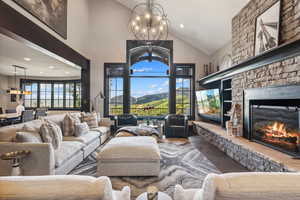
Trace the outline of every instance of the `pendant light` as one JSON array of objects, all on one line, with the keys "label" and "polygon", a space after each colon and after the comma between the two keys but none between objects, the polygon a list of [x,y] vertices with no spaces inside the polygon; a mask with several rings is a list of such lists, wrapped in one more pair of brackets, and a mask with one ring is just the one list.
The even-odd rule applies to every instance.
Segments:
[{"label": "pendant light", "polygon": [[15,65],[13,65],[14,71],[15,87],[16,88],[12,88],[8,90],[7,89],[7,93],[11,95],[31,95],[32,93],[31,91],[27,91],[20,89],[22,88],[18,89],[17,82],[17,69],[25,70],[24,71],[24,79],[26,83],[26,70],[28,70],[24,67],[19,66]]}]

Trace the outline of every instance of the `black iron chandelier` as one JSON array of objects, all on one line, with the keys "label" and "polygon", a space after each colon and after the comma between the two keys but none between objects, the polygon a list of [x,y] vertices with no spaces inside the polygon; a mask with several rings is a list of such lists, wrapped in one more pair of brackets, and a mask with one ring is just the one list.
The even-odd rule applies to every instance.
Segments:
[{"label": "black iron chandelier", "polygon": [[163,7],[159,4],[154,2],[154,0],[147,0],[145,1],[147,2],[138,4],[133,8],[129,26],[130,30],[134,35],[137,40],[165,40],[168,38],[169,24],[166,13],[164,11]]}]

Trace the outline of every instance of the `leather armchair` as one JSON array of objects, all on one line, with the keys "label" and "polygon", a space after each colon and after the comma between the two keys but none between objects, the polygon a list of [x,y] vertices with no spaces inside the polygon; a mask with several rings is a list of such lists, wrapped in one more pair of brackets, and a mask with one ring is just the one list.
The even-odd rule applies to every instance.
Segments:
[{"label": "leather armchair", "polygon": [[121,115],[115,116],[115,122],[116,130],[118,130],[120,128],[127,126],[137,126],[137,117],[135,115],[129,114],[125,114]]},{"label": "leather armchair", "polygon": [[165,121],[165,126],[164,131],[167,138],[184,138],[188,137],[188,120],[187,116],[182,115],[170,114],[166,116]]}]

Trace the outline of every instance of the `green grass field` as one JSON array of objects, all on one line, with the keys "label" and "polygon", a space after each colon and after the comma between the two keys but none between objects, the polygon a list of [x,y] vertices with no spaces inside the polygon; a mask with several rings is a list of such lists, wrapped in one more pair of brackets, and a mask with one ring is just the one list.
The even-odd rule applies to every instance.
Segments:
[{"label": "green grass field", "polygon": [[[131,105],[131,114],[134,114],[138,116],[163,116],[168,114],[169,112],[169,102],[167,98],[164,98],[164,99],[153,101],[143,104],[135,104]],[[177,101],[176,108],[176,113],[179,114],[186,114],[185,110],[189,109],[190,103],[189,105],[189,100],[188,96],[183,96],[178,95],[176,98],[176,103]],[[111,106],[110,109],[110,115],[118,115],[123,113],[122,107],[124,107],[122,105],[118,105],[116,106]],[[149,108],[151,109],[146,109]]]}]

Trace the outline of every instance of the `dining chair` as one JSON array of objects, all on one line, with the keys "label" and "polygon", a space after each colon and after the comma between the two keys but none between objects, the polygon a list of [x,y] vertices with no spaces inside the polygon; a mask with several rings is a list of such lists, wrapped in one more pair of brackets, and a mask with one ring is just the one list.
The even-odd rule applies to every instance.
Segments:
[{"label": "dining chair", "polygon": [[41,117],[43,117],[47,116],[47,109],[45,108],[37,108],[35,111],[35,117],[33,118],[38,119]]},{"label": "dining chair", "polygon": [[33,121],[34,119],[34,117],[33,110],[26,110],[22,112],[21,117],[21,123],[28,122],[29,121]]}]

